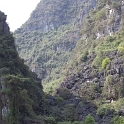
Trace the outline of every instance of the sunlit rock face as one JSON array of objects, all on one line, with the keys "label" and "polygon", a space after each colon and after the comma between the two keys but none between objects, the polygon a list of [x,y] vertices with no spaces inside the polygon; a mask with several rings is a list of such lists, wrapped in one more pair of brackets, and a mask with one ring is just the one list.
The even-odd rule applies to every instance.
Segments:
[{"label": "sunlit rock face", "polygon": [[42,81],[48,83],[59,78],[60,78],[60,74],[62,69],[66,64],[71,55],[73,50],[75,47],[77,42],[80,38],[80,31],[84,20],[87,15],[91,9],[95,8],[97,1],[98,0],[46,0],[42,0],[38,5],[34,11],[32,13],[28,21],[21,26],[21,28],[17,29],[15,32],[16,43],[18,47],[17,51],[18,50],[20,57],[24,59],[26,64],[29,66],[32,71],[37,73],[39,78],[40,78],[44,79]]},{"label": "sunlit rock face", "polygon": [[[43,32],[47,32],[56,29],[62,25],[68,24],[69,23],[74,22],[74,25],[78,23],[83,21],[84,18],[91,9],[96,6],[96,0],[62,0],[57,0],[59,1],[53,0],[49,0],[51,1],[46,0],[42,0],[38,5],[36,9],[32,12],[31,16],[27,22],[22,26],[25,31],[35,31],[37,30]],[[85,11],[84,9],[85,6]]]},{"label": "sunlit rock face", "polygon": [[[123,1],[119,1],[120,4],[119,4],[118,8],[113,7],[107,4],[106,7],[106,11],[105,9],[106,13],[106,19],[105,19],[100,22],[102,27],[105,27],[101,29],[99,29],[96,33],[96,38],[97,36],[96,40],[97,39],[101,37],[104,37],[108,35],[111,36],[113,36],[113,33],[119,31],[121,27],[121,25],[123,22],[124,5]],[[114,4],[114,1],[113,2]]]}]

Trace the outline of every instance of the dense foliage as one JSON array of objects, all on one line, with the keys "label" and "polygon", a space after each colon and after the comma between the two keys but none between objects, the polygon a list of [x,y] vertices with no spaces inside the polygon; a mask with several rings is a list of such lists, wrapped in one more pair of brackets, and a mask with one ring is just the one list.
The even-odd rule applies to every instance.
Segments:
[{"label": "dense foliage", "polygon": [[[34,11],[32,12],[31,16],[27,22],[20,28],[15,31],[14,35],[16,38],[17,49],[19,53],[20,57],[22,57],[25,61],[25,62],[33,71],[37,73],[40,78],[42,78],[42,81],[45,88],[45,92],[50,92],[55,87],[49,84],[55,84],[60,83],[63,77],[63,68],[67,68],[65,66],[67,62],[70,58],[73,50],[74,49],[76,44],[80,37],[80,31],[82,23],[84,19],[84,18],[89,11],[89,10],[95,6],[96,2],[95,0],[94,1],[90,0],[75,0],[61,0],[55,1],[57,0],[53,0],[45,1],[47,0],[42,0],[38,5]],[[49,86],[47,88],[46,82]]]},{"label": "dense foliage", "polygon": [[[13,39],[12,35],[2,35],[0,47],[1,51],[0,55],[1,59],[0,70],[2,80],[7,87],[3,90],[1,90],[1,94],[7,94],[11,100],[9,107],[11,108],[10,114],[12,118],[6,118],[13,124],[18,122],[19,118],[24,121],[28,121],[30,117],[35,124],[35,118],[37,123],[50,124],[94,124],[96,120],[99,123],[123,123],[124,119],[123,105],[124,103],[124,40],[124,6],[122,0],[98,0],[95,8],[91,9],[94,5],[90,5],[91,1],[83,2],[80,0],[75,1],[66,0],[64,1],[60,0],[56,2],[55,0],[46,1],[42,0],[36,9],[32,14],[30,19],[19,29],[15,33],[17,48],[20,55],[24,60],[20,59],[15,49],[14,39]],[[43,78],[42,82],[45,84],[44,89],[47,94],[51,94],[56,96],[48,96],[43,102],[43,97],[42,88],[38,82],[37,76],[29,70],[27,66],[23,65],[24,62],[29,65],[31,70],[37,73],[39,78]],[[84,21],[82,17],[81,17],[87,9],[89,13]],[[16,102],[20,100],[22,104]],[[41,114],[44,113],[44,116]]]},{"label": "dense foliage", "polygon": [[[0,108],[1,106],[0,113],[0,121],[2,120],[6,124],[12,124],[23,123],[24,120],[28,117],[28,118],[33,117],[35,118],[37,114],[42,114],[43,112],[43,103],[44,95],[43,93],[41,84],[38,78],[37,79],[37,75],[29,70],[28,66],[24,65],[24,60],[20,59],[16,50],[13,35],[7,32],[7,34],[1,30],[0,33]],[[4,17],[4,13],[0,12],[1,17],[0,18]],[[3,24],[4,29],[6,28]],[[2,18],[0,22],[1,23]]]}]

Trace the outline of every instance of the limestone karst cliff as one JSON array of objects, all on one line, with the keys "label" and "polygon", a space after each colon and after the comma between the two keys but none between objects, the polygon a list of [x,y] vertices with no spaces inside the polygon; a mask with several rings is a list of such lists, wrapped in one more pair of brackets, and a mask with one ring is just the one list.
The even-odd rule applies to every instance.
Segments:
[{"label": "limestone karst cliff", "polygon": [[16,38],[16,43],[18,47],[18,51],[20,55],[20,57],[24,58],[26,64],[29,65],[31,70],[35,71],[42,80],[43,83],[49,83],[49,82],[61,80],[61,76],[60,76],[62,72],[63,66],[65,66],[68,60],[71,56],[71,54],[77,42],[80,38],[80,31],[83,21],[87,14],[91,9],[95,7],[97,1],[95,0],[64,0],[57,0],[59,1],[52,0],[48,1],[44,0],[42,0],[38,5],[34,11],[32,13],[28,21],[19,28],[14,34]]},{"label": "limestone karst cliff", "polygon": [[[44,91],[55,96],[48,96],[47,102],[50,106],[48,112],[60,121],[79,121],[83,121],[89,113],[94,117],[96,124],[109,124],[115,122],[119,123],[119,121],[124,119],[123,105],[124,101],[124,42],[124,5],[122,0],[108,0],[86,1],[83,2],[79,0],[70,2],[69,0],[63,1],[54,1],[41,1],[37,7],[33,12],[30,19],[19,29],[15,33],[17,48],[19,53],[21,57],[25,59],[25,63],[30,66],[30,69],[37,73],[39,77],[43,79],[42,82],[47,84],[44,87]],[[115,101],[112,103],[113,99]],[[72,123],[74,122],[67,122]]]},{"label": "limestone karst cliff", "polygon": [[43,93],[41,84],[39,79],[38,79],[36,74],[30,71],[28,67],[25,65],[23,60],[19,58],[17,51],[15,46],[14,39],[11,33],[10,33],[8,24],[6,22],[6,17],[7,17],[4,13],[0,11],[0,124],[22,124],[26,123],[26,118],[35,117],[37,112],[38,113],[42,114],[43,110],[43,99],[44,95]]}]

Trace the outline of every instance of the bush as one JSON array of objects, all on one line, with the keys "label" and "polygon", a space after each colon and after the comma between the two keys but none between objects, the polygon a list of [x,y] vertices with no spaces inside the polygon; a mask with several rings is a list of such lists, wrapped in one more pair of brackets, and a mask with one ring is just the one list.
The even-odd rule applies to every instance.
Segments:
[{"label": "bush", "polygon": [[80,60],[84,62],[87,60],[88,52],[87,50],[83,52],[81,56]]},{"label": "bush", "polygon": [[124,124],[124,117],[116,116],[115,117],[111,119],[110,123],[113,124]]},{"label": "bush", "polygon": [[89,114],[86,118],[84,122],[84,124],[95,124],[95,121],[93,117]]},{"label": "bush", "polygon": [[98,51],[97,54],[96,58],[93,60],[92,65],[93,68],[100,68],[102,63],[103,57],[104,56],[102,51]]},{"label": "bush", "polygon": [[102,107],[98,108],[97,113],[101,118],[105,115],[105,113],[106,109],[104,108],[100,108]]},{"label": "bush", "polygon": [[124,43],[123,42],[119,44],[118,49],[118,54],[120,55],[124,55]]},{"label": "bush", "polygon": [[106,9],[104,8],[102,9],[96,13],[96,20],[103,19],[103,18],[106,19]]},{"label": "bush", "polygon": [[120,46],[119,48],[118,46],[118,50],[121,54],[121,52],[124,52],[124,47]]},{"label": "bush", "polygon": [[105,58],[102,62],[102,68],[106,68],[106,66],[110,63],[110,59],[109,58]]},{"label": "bush", "polygon": [[56,119],[55,121],[54,117],[46,117],[45,119],[45,123],[48,124],[57,124]]},{"label": "bush", "polygon": [[58,89],[57,90],[57,94],[63,99],[68,99],[72,97],[72,95],[68,89],[64,88],[60,88]]},{"label": "bush", "polygon": [[98,115],[102,118],[104,116],[108,115],[113,114],[114,110],[115,111],[111,106],[112,105],[106,104],[105,105],[101,105],[97,110],[97,115]]},{"label": "bush", "polygon": [[65,120],[70,121],[71,121],[71,122],[76,120],[76,116],[77,114],[76,109],[75,109],[73,104],[69,104],[65,106],[67,107],[64,108],[64,112]]}]

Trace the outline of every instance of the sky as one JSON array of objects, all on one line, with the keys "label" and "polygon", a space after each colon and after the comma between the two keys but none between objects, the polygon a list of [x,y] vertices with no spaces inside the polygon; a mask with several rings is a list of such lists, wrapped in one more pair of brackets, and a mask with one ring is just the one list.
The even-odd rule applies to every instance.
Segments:
[{"label": "sky", "polygon": [[12,30],[12,32],[18,28],[25,22],[29,19],[31,13],[35,8],[40,1],[41,0],[0,0],[0,11],[4,12],[7,16],[7,23],[9,24],[10,30],[11,32]]}]

